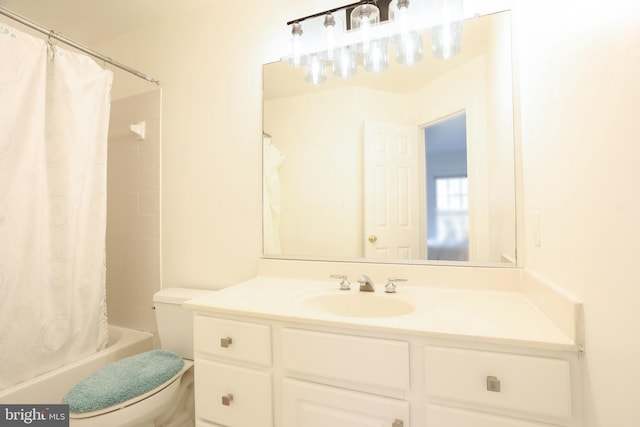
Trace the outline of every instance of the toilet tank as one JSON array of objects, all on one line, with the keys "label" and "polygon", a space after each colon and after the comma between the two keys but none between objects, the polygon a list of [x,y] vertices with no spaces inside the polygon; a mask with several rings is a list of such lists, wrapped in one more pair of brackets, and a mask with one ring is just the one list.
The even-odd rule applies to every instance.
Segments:
[{"label": "toilet tank", "polygon": [[168,288],[155,293],[153,299],[155,311],[158,334],[161,348],[165,350],[172,351],[179,354],[184,358],[193,360],[193,314],[191,310],[182,307],[182,303],[186,301],[206,294],[213,291],[207,290],[183,288]]}]

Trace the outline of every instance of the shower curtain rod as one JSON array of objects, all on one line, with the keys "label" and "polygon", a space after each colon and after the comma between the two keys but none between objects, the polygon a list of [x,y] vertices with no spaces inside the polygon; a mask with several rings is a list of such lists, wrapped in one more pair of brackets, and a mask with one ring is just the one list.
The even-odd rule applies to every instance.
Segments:
[{"label": "shower curtain rod", "polygon": [[54,39],[62,42],[78,50],[102,61],[110,64],[134,75],[157,85],[160,85],[160,82],[150,76],[138,71],[90,49],[82,45],[40,25],[3,7],[0,5],[0,14],[4,15],[18,22],[46,35],[51,39]]}]

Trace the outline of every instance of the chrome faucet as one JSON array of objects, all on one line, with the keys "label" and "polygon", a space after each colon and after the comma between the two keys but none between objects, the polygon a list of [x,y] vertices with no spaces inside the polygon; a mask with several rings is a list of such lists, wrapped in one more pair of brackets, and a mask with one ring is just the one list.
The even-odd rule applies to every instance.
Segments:
[{"label": "chrome faucet", "polygon": [[369,277],[365,275],[362,275],[357,278],[357,282],[359,283],[361,292],[373,292],[375,291],[375,287],[373,282]]}]

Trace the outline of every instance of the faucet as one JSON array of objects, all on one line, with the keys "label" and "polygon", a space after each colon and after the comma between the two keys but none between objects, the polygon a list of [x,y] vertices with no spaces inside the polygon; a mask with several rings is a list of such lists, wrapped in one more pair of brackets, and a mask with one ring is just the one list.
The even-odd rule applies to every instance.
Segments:
[{"label": "faucet", "polygon": [[360,291],[363,292],[373,292],[375,291],[375,287],[373,282],[369,277],[365,275],[362,275],[357,278],[357,280],[360,285]]}]

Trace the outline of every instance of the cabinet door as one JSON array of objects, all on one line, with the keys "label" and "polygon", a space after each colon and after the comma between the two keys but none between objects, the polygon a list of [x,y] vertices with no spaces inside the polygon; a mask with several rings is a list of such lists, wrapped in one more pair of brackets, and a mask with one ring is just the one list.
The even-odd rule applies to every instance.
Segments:
[{"label": "cabinet door", "polygon": [[409,402],[394,399],[290,379],[283,379],[283,418],[282,427],[409,427]]},{"label": "cabinet door", "polygon": [[555,427],[548,424],[544,424],[517,419],[503,417],[477,412],[461,410],[433,405],[428,405],[426,412],[426,425],[430,427],[527,427]]},{"label": "cabinet door", "polygon": [[207,360],[196,359],[195,366],[195,402],[196,416],[209,422],[222,424],[228,427],[272,427],[272,403],[271,380],[270,373],[228,365]]}]

